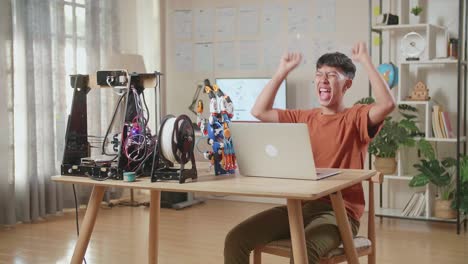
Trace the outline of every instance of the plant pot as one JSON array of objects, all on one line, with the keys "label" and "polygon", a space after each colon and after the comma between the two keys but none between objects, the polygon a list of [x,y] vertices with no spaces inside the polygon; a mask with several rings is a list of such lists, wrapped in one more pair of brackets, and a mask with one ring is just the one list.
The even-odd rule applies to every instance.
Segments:
[{"label": "plant pot", "polygon": [[409,24],[418,24],[422,23],[421,21],[421,17],[422,16],[418,15],[417,16],[411,13],[409,15]]},{"label": "plant pot", "polygon": [[456,218],[457,214],[456,211],[451,208],[451,206],[452,200],[445,200],[437,199],[435,200],[434,209],[434,216],[438,218],[451,219]]},{"label": "plant pot", "polygon": [[386,175],[390,175],[395,173],[396,171],[397,166],[397,162],[395,158],[386,158],[376,157],[374,163],[376,170]]}]

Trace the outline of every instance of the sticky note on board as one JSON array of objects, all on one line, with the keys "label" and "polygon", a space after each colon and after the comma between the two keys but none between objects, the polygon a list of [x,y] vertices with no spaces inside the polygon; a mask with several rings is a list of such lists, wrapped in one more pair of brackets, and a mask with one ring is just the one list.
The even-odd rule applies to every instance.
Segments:
[{"label": "sticky note on board", "polygon": [[381,42],[381,40],[380,36],[374,36],[373,39],[373,45],[375,46],[379,46]]},{"label": "sticky note on board", "polygon": [[379,16],[377,15],[381,14],[381,10],[380,6],[377,6],[373,8],[373,15],[375,16]]}]

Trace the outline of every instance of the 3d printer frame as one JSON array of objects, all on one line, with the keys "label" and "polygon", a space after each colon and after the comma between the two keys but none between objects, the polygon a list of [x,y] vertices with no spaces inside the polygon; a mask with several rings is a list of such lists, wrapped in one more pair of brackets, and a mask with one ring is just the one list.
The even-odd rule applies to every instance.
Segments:
[{"label": "3d printer frame", "polygon": [[[135,171],[140,170],[147,164],[147,169],[151,169],[152,161],[149,154],[137,162],[124,153],[126,141],[135,128],[130,125],[135,119],[139,118],[136,103],[135,97],[141,95],[145,88],[154,87],[156,103],[155,102],[156,121],[158,124],[160,113],[159,97],[160,91],[160,79],[162,74],[160,72],[148,73],[134,73],[128,74],[126,70],[112,70],[110,71],[98,71],[96,77],[87,75],[71,75],[70,80],[71,86],[74,90],[71,110],[68,120],[65,141],[65,146],[61,168],[61,175],[67,175],[88,177],[98,180],[114,179],[123,180],[123,171]],[[118,145],[117,154],[104,160],[98,160],[91,157],[90,144],[88,140],[87,121],[87,95],[92,88],[115,87],[122,88],[122,93],[117,105],[113,118],[114,119],[121,102],[124,101],[123,119],[120,125],[121,127],[120,139],[115,141]],[[106,140],[111,126],[114,120],[112,120],[104,140]],[[104,145],[104,141],[102,151],[105,155]],[[153,146],[148,146],[148,149],[153,149]]]}]

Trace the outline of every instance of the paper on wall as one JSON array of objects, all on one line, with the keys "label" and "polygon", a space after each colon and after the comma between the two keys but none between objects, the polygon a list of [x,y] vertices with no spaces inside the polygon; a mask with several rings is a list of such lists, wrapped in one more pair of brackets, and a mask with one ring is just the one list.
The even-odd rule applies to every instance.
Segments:
[{"label": "paper on wall", "polygon": [[289,3],[288,8],[288,35],[304,36],[311,31],[311,23],[309,18],[312,11],[310,5],[310,1],[303,0],[300,1]]},{"label": "paper on wall", "polygon": [[215,59],[215,67],[217,71],[219,71],[234,70],[235,68],[236,63],[235,56],[235,43],[233,42],[219,42],[216,44]]},{"label": "paper on wall", "polygon": [[214,10],[211,8],[197,8],[199,9],[195,9],[195,37],[196,41],[212,41],[213,39],[214,23]]},{"label": "paper on wall", "polygon": [[275,70],[278,66],[282,55],[285,51],[285,49],[281,46],[282,40],[280,39],[274,39],[270,40],[264,40],[263,43],[263,47],[264,67],[268,70]]},{"label": "paper on wall", "polygon": [[259,15],[258,8],[254,7],[241,7],[239,8],[238,19],[238,36],[243,37],[253,37],[258,35],[259,29]]},{"label": "paper on wall", "polygon": [[258,69],[259,53],[259,45],[258,41],[240,41],[239,44],[239,66],[240,70],[256,70]]},{"label": "paper on wall", "polygon": [[217,41],[218,40],[231,40],[235,39],[235,29],[236,9],[234,8],[217,8],[216,11],[216,28],[215,32]]},{"label": "paper on wall", "polygon": [[213,44],[211,43],[196,43],[195,46],[195,71],[198,72],[209,72],[213,71]]},{"label": "paper on wall", "polygon": [[192,31],[193,17],[192,10],[175,10],[174,13],[174,21],[173,26],[174,26],[173,30],[175,38],[178,39],[191,39],[192,37]]},{"label": "paper on wall", "polygon": [[193,70],[193,55],[192,50],[193,46],[191,42],[185,42],[177,41],[175,47],[175,61],[176,71],[188,72]]},{"label": "paper on wall", "polygon": [[336,0],[315,0],[314,3],[314,13],[313,18],[314,32],[319,32],[334,33],[336,30]]},{"label": "paper on wall", "polygon": [[270,39],[278,35],[278,32],[281,32],[283,21],[282,12],[282,8],[279,3],[275,3],[265,2],[263,9],[262,24],[262,30],[264,38]]}]

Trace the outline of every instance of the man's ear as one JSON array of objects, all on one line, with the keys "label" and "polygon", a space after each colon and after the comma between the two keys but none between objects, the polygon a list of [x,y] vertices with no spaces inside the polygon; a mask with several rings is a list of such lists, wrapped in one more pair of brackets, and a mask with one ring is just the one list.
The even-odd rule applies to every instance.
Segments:
[{"label": "man's ear", "polygon": [[348,81],[347,79],[343,88],[343,92],[346,92],[350,87],[351,89],[352,83],[353,81],[350,79],[348,79]]}]

